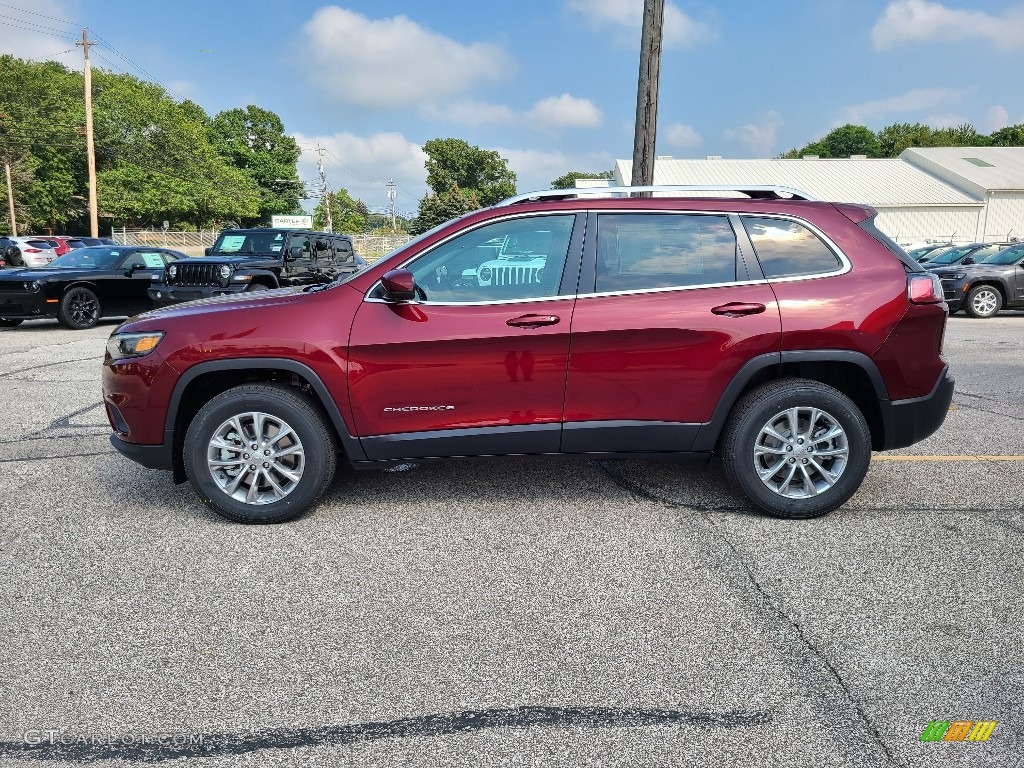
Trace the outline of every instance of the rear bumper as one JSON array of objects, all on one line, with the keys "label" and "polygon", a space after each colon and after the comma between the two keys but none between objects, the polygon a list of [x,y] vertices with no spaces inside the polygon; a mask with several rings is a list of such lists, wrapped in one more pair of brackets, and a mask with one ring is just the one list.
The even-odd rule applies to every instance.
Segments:
[{"label": "rear bumper", "polygon": [[954,391],[954,379],[947,366],[938,380],[931,393],[922,397],[898,401],[884,400],[879,401],[884,428],[884,444],[880,450],[888,450],[906,447],[922,440],[934,433],[943,423],[947,415]]}]

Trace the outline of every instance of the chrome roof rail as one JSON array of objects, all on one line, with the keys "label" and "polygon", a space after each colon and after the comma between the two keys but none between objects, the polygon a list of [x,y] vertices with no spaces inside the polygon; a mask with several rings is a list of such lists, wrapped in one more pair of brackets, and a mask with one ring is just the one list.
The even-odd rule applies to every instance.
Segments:
[{"label": "chrome roof rail", "polygon": [[679,196],[685,196],[689,192],[731,192],[744,194],[753,199],[786,199],[812,201],[817,199],[797,188],[773,185],[648,185],[646,186],[628,186],[556,189],[545,190],[519,194],[497,203],[496,207],[547,199],[558,199],[614,197],[628,197],[637,192],[652,192],[673,193]]}]

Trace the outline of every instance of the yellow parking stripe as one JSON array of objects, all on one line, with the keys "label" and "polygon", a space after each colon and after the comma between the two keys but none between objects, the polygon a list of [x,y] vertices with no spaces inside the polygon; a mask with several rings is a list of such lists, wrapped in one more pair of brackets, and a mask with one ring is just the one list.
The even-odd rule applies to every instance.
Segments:
[{"label": "yellow parking stripe", "polygon": [[1024,455],[872,455],[872,461],[898,461],[925,462],[929,461],[938,462],[963,461],[1024,461]]}]

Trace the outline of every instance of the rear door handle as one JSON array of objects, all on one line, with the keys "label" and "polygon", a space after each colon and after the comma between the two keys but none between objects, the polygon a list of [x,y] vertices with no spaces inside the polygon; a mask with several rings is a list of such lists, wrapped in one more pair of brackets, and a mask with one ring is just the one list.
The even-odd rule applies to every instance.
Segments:
[{"label": "rear door handle", "polygon": [[732,302],[712,308],[711,312],[716,315],[722,315],[728,317],[738,317],[763,313],[766,309],[765,305],[757,303],[751,303]]},{"label": "rear door handle", "polygon": [[507,320],[506,324],[513,327],[534,328],[544,326],[557,324],[560,320],[559,316],[550,315],[529,314]]}]

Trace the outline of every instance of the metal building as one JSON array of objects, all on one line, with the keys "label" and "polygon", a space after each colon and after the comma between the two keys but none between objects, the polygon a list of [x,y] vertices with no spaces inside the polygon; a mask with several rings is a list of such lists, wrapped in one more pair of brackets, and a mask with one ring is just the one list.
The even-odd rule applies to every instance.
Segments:
[{"label": "metal building", "polygon": [[904,151],[899,158],[985,202],[984,209],[978,220],[973,240],[991,242],[1024,239],[1024,147],[952,147],[948,148],[911,148]]},{"label": "metal building", "polygon": [[[902,158],[890,159],[869,159],[861,157],[846,159],[809,159],[729,160],[713,157],[703,160],[691,160],[660,156],[655,161],[654,184],[727,185],[773,184],[798,188],[819,199],[869,204],[878,210],[877,226],[903,245],[910,245],[932,241],[953,242],[974,240],[985,211],[983,199]],[[632,173],[632,161],[619,159],[614,167],[615,183],[629,185]]]}]

